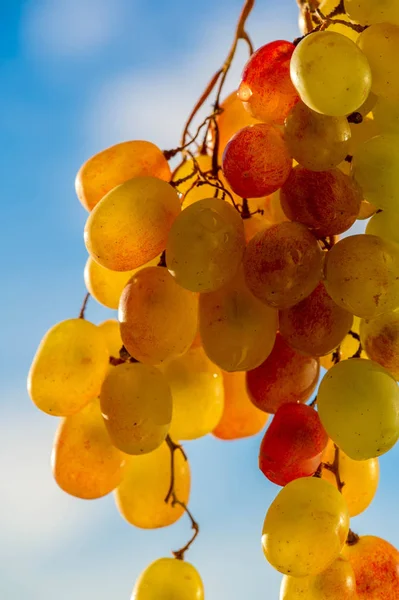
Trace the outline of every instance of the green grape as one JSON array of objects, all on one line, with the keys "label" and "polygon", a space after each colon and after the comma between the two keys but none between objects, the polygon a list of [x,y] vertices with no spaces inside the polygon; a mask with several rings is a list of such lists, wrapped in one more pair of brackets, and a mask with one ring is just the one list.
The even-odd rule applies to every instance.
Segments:
[{"label": "green grape", "polygon": [[28,392],[32,400],[39,409],[53,416],[68,416],[78,412],[99,394],[104,379],[108,369],[109,357],[106,341],[99,328],[84,319],[71,319],[61,322],[50,329],[42,339],[32,363],[28,376]]},{"label": "green grape", "polygon": [[199,574],[195,568],[189,563],[185,561],[172,558],[161,558],[149,565],[142,573],[136,582],[132,593],[131,600],[204,600],[204,588]]},{"label": "green grape", "polygon": [[372,235],[378,236],[382,238],[399,244],[399,212],[396,214],[392,214],[384,211],[376,214],[368,221],[366,228],[366,233]]},{"label": "green grape", "polygon": [[127,350],[133,357],[142,362],[155,365],[185,353],[190,347],[197,333],[198,319],[198,302],[196,294],[180,287],[166,269],[161,267],[150,267],[139,270],[125,287],[120,300],[118,315],[122,340]]},{"label": "green grape", "polygon": [[389,100],[395,101],[399,101],[399,73],[397,67],[397,59],[399,51],[399,27],[386,22],[372,25],[361,33],[357,41],[359,47],[367,58],[371,69],[372,77],[372,84],[371,89],[377,96],[381,96]]},{"label": "green grape", "polygon": [[399,6],[396,0],[344,0],[345,11],[352,21],[356,21],[362,24],[367,25],[382,23],[389,23],[399,25]]},{"label": "green grape", "polygon": [[386,134],[399,134],[399,105],[397,101],[390,101],[380,97],[373,109],[373,114],[374,120],[381,133]]},{"label": "green grape", "polygon": [[336,117],[343,116],[353,112],[363,104],[367,98],[371,88],[371,71],[367,59],[353,41],[342,35],[331,31],[315,32],[305,37],[297,46],[293,54],[291,62],[291,78],[303,102],[311,109],[322,114]]},{"label": "green grape", "polygon": [[124,363],[110,370],[103,384],[100,395],[101,409],[107,428],[113,444],[122,451],[128,454],[136,455],[151,452],[161,445],[168,433],[172,416],[172,399],[170,389],[164,375],[154,367],[138,363]]},{"label": "green grape", "polygon": [[370,318],[394,310],[399,307],[399,246],[378,236],[362,234],[348,237],[341,240],[327,253],[325,264],[325,284],[327,291],[335,303],[357,316],[364,318]]},{"label": "green grape", "polygon": [[218,424],[223,414],[224,402],[224,392],[222,374],[219,368],[212,363],[206,355],[204,349],[200,346],[191,349],[183,356],[170,361],[162,366],[162,370],[170,387],[173,400],[173,412],[170,433],[172,439],[183,440],[197,439],[211,432]]},{"label": "green grape", "polygon": [[242,269],[240,269],[236,276],[220,289],[214,292],[200,295],[199,311],[200,333],[203,346],[209,358],[222,369],[229,372],[236,371],[244,371],[256,368],[266,359],[272,350],[276,335],[278,323],[278,314],[276,310],[267,306],[253,295],[246,285]]},{"label": "green grape", "polygon": [[283,573],[295,577],[304,577],[321,573],[338,557],[344,545],[349,529],[349,513],[344,499],[334,486],[320,478],[304,477],[295,480],[286,485],[279,493],[269,508],[264,523],[262,539],[263,550],[267,559],[274,568]]},{"label": "green grape", "polygon": [[374,361],[361,359],[351,359],[342,361],[331,368],[326,374],[321,382],[318,393],[318,409],[320,418],[325,429],[332,440],[351,458],[355,460],[365,460],[379,456],[385,453],[394,446],[399,437],[399,389],[397,383],[390,373]]},{"label": "green grape", "polygon": [[322,171],[334,168],[345,159],[349,152],[349,145],[351,134],[351,129],[346,117],[333,117],[322,115],[313,111],[302,102],[298,102],[289,114],[285,122],[284,139],[292,156],[301,166],[314,171]]},{"label": "green grape", "polygon": [[217,198],[209,198],[197,202],[183,210],[173,225],[168,238],[166,250],[166,260],[169,271],[181,286],[195,292],[206,292],[213,291],[221,287],[235,275],[242,258],[245,243],[243,222],[239,214],[229,203]]},{"label": "green grape", "polygon": [[372,319],[365,319],[360,322],[360,336],[363,347],[368,357],[383,366],[397,380],[399,380],[399,312],[388,313]]}]

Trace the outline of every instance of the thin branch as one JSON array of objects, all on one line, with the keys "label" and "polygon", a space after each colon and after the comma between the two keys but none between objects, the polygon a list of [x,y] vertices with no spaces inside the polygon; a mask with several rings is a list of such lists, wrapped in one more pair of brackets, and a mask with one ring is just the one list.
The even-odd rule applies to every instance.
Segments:
[{"label": "thin branch", "polygon": [[336,481],[338,491],[341,492],[345,484],[340,477],[339,464],[340,466],[340,451],[337,445],[334,444],[335,451],[333,463],[322,463],[322,467],[334,474]]},{"label": "thin branch", "polygon": [[83,319],[85,319],[85,313],[88,301],[90,297],[90,293],[87,293],[85,296],[84,300],[81,307],[78,318]]}]

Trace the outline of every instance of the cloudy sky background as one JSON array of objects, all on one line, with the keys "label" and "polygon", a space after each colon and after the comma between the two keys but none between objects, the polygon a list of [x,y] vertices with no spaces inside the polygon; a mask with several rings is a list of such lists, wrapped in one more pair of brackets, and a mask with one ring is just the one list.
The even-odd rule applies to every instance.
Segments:
[{"label": "cloudy sky background", "polygon": [[[53,481],[49,461],[56,420],[35,410],[25,391],[26,372],[41,336],[54,323],[77,315],[84,293],[82,273],[86,257],[82,234],[86,214],[74,195],[74,175],[85,158],[105,147],[126,139],[148,139],[167,149],[175,146],[185,118],[210,76],[224,60],[240,8],[240,0],[203,0],[197,3],[173,0],[7,0],[0,6],[0,134],[1,226],[0,362],[1,384],[0,407],[0,597],[4,600],[128,600],[135,578],[149,562],[184,544],[190,533],[186,518],[167,530],[144,532],[132,528],[117,514],[112,496],[93,502],[78,501],[61,492]],[[201,535],[187,557],[198,567],[205,583],[207,600],[277,600],[280,577],[265,562],[260,547],[260,532],[267,507],[278,490],[257,471],[258,438],[229,444],[209,438],[187,445],[193,476],[191,507],[201,526]],[[397,466],[399,447],[381,460],[382,480],[376,500],[366,514],[354,520],[353,528],[361,533],[374,533],[399,545],[399,527],[397,523]],[[294,0],[258,0],[248,28],[257,46],[276,38],[291,39],[297,36],[296,6]],[[238,54],[226,92],[233,90],[246,57],[246,45]],[[96,323],[110,315],[92,301],[86,315]]]}]

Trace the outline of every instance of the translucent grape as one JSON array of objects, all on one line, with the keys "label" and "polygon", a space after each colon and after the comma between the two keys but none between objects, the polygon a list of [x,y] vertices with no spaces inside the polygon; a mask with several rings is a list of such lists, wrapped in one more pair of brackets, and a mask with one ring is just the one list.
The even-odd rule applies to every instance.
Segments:
[{"label": "translucent grape", "polygon": [[[198,174],[194,174],[193,176],[178,185],[177,189],[182,196],[182,203],[186,209],[186,207],[200,200],[211,197],[215,194],[216,188],[209,184],[201,185],[194,185],[198,177]],[[184,162],[177,170],[174,175],[173,180],[175,182],[184,179],[195,172],[196,164],[204,172],[210,171],[212,168],[212,156],[200,154],[193,159],[190,159]]]},{"label": "translucent grape", "polygon": [[328,371],[321,382],[318,393],[318,409],[321,421],[329,436],[349,457],[355,460],[365,460],[379,456],[385,453],[394,446],[399,437],[399,389],[395,380],[384,368],[372,361],[361,359],[351,359],[338,363]]},{"label": "translucent grape", "polygon": [[119,322],[114,319],[109,319],[99,324],[98,327],[102,333],[105,339],[108,349],[109,356],[112,356],[118,358],[120,349],[121,349],[123,344],[122,339],[120,333],[120,329]]},{"label": "translucent grape", "polygon": [[52,455],[52,467],[54,477],[57,483],[65,492],[82,499],[92,499],[99,498],[108,494],[119,484],[122,478],[125,459],[124,455],[113,446],[102,417],[98,400],[95,400],[82,409],[79,413],[65,418],[60,423],[55,438]]},{"label": "translucent grape", "polygon": [[333,116],[344,116],[353,112],[364,103],[368,96],[371,88],[371,70],[367,59],[353,41],[338,33],[330,31],[315,32],[304,38],[297,46],[293,54],[291,62],[291,78],[303,102],[311,109],[322,114]]},{"label": "translucent grape", "polygon": [[93,324],[83,319],[70,319],[61,322],[50,329],[43,338],[34,357],[28,376],[28,392],[32,400],[39,409],[53,416],[68,416],[78,412],[99,394],[104,379],[108,369],[109,356],[106,342],[100,330]]},{"label": "translucent grape", "polygon": [[[343,35],[349,38],[355,42],[357,39],[359,34],[353,29],[341,23],[335,23],[331,20],[327,25],[326,29]],[[336,8],[339,3],[339,0],[322,0],[319,4],[319,8],[324,15],[328,15]],[[348,16],[344,14],[340,14],[337,18],[342,21],[351,22]],[[314,22],[315,27],[319,22]]]},{"label": "translucent grape", "polygon": [[278,308],[287,308],[296,304],[311,293],[320,281],[322,272],[323,253],[315,237],[304,225],[299,223],[285,222],[273,226],[259,233],[248,243],[244,256],[244,271],[247,284],[252,293],[258,298],[270,306]]},{"label": "translucent grape", "polygon": [[399,106],[397,101],[390,101],[380,97],[373,109],[373,114],[374,120],[381,133],[385,134],[399,134]]},{"label": "translucent grape", "polygon": [[162,558],[154,562],[145,569],[136,582],[132,593],[131,600],[168,600],[204,600],[204,588],[199,574],[195,568],[189,563],[185,561],[172,558]]},{"label": "translucent grape", "polygon": [[[168,526],[177,521],[184,513],[183,507],[177,504],[173,507],[171,502],[166,503],[165,499],[168,493],[171,479],[171,456],[169,446],[164,442],[155,450],[145,455],[128,457],[122,480],[115,492],[115,498],[118,509],[123,517],[134,526],[146,529],[153,529]],[[182,503],[188,504],[190,491],[190,471],[189,462],[185,459],[180,451],[176,451],[174,455],[174,488],[176,495]]]},{"label": "translucent grape", "polygon": [[224,410],[221,419],[218,424],[212,432],[214,436],[220,439],[227,440],[239,439],[255,435],[263,429],[268,419],[269,415],[255,407],[248,395],[246,388],[246,381],[245,372],[239,372],[231,373],[223,372],[224,400]]},{"label": "translucent grape", "polygon": [[279,331],[288,344],[295,349],[310,356],[323,356],[334,350],[343,340],[352,326],[353,320],[353,315],[336,304],[327,293],[324,286],[321,282],[310,295],[295,306],[279,312]]},{"label": "translucent grape", "polygon": [[281,190],[281,202],[283,210],[290,220],[305,224],[318,238],[342,233],[349,229],[357,219],[362,199],[362,194],[359,187],[353,180],[338,169],[317,172],[306,169],[298,164],[293,170]]},{"label": "translucent grape", "polygon": [[218,158],[220,163],[221,161],[225,147],[233,135],[245,127],[258,123],[259,121],[253,118],[243,106],[242,101],[238,98],[236,90],[225,99],[221,105],[221,111],[216,119],[219,135],[219,139]]},{"label": "translucent grape", "polygon": [[124,363],[110,370],[102,386],[100,398],[103,417],[113,444],[125,453],[135,455],[151,452],[160,446],[168,433],[172,416],[172,398],[170,389],[164,375],[156,368],[138,363]]},{"label": "translucent grape", "polygon": [[245,241],[242,220],[238,212],[228,203],[218,198],[210,198],[199,201],[183,210],[173,225],[168,238],[166,250],[166,261],[169,270],[176,280],[178,284],[189,290],[196,292],[206,292],[213,291],[221,287],[235,275],[242,258]]},{"label": "translucent grape", "polygon": [[[340,478],[344,483],[342,493],[348,507],[349,513],[351,517],[357,516],[366,510],[373,500],[376,493],[379,481],[379,463],[377,458],[372,458],[367,460],[361,461],[351,459],[341,450],[339,450],[339,470]],[[322,459],[323,463],[334,463],[335,449],[333,442],[330,440],[323,454]],[[337,486],[335,474],[325,468],[322,470],[322,478]]]},{"label": "translucent grape", "polygon": [[270,196],[261,208],[263,209],[264,213],[263,217],[271,224],[278,224],[289,220],[282,209],[281,204],[281,196],[280,189]]},{"label": "translucent grape", "polygon": [[78,197],[84,207],[90,211],[109,192],[117,186],[135,177],[152,176],[168,182],[172,176],[168,163],[160,149],[152,143],[145,141],[129,141],[117,144],[93,156],[82,166],[77,175],[75,185]]},{"label": "translucent grape", "polygon": [[263,473],[269,480],[278,485],[284,486],[295,479],[313,475],[321,463],[321,455],[327,444],[328,438],[316,411],[311,407],[303,404],[287,403],[279,407],[263,438],[260,448],[259,461],[259,467]]},{"label": "translucent grape", "polygon": [[[377,208],[366,200],[362,200],[359,212],[357,218],[359,220],[364,220],[368,219],[373,216],[376,212]],[[366,232],[368,233],[372,233],[371,230],[370,232]]]},{"label": "translucent grape", "polygon": [[[363,348],[359,348],[359,342],[356,338],[359,336],[360,326],[360,318],[355,316],[353,319],[351,330],[355,335],[348,333],[339,345],[339,353],[341,361],[352,357],[360,352],[359,358],[367,358]],[[320,357],[320,365],[327,370],[331,368],[336,363],[334,353]]]},{"label": "translucent grape", "polygon": [[252,215],[251,218],[245,219],[243,221],[245,238],[246,242],[250,241],[256,234],[271,226],[271,223],[263,216]]},{"label": "translucent grape", "polygon": [[346,117],[333,117],[322,115],[310,109],[302,102],[298,102],[289,114],[285,123],[284,139],[291,154],[295,160],[305,168],[315,171],[324,171],[336,167],[349,153],[349,145],[351,134],[351,129]]},{"label": "translucent grape", "polygon": [[128,271],[141,266],[158,256],[165,248],[168,234],[173,222],[180,212],[180,201],[177,193],[171,185],[154,177],[138,177],[128,181],[114,189],[106,195],[91,213],[87,221],[84,235],[87,249],[93,258],[104,267],[116,271]]},{"label": "translucent grape", "polygon": [[325,264],[325,283],[328,293],[336,303],[355,315],[365,318],[374,317],[399,307],[399,246],[376,236],[362,234],[348,237],[339,241],[327,254]]},{"label": "translucent grape", "polygon": [[361,33],[357,41],[359,47],[367,58],[371,69],[372,77],[372,84],[371,89],[377,96],[381,96],[389,100],[395,101],[399,100],[399,75],[397,67],[397,58],[399,51],[399,27],[386,22],[372,25]]},{"label": "translucent grape", "polygon": [[356,581],[354,572],[349,562],[341,557],[338,557],[327,569],[318,575],[311,577],[304,577],[298,578],[285,575],[282,581],[280,591],[280,600],[358,600],[356,589]]},{"label": "translucent grape", "polygon": [[295,47],[292,43],[285,41],[275,41],[263,46],[253,53],[243,70],[241,82],[237,94],[245,108],[253,117],[266,122],[270,121],[283,124],[286,116],[298,100],[298,96],[290,78],[290,60]]},{"label": "translucent grape", "polygon": [[292,159],[287,148],[281,131],[273,124],[261,123],[243,128],[231,138],[224,151],[222,163],[223,174],[233,191],[241,197],[252,198],[266,196],[281,188],[288,177],[292,167]]},{"label": "translucent grape", "polygon": [[344,545],[349,530],[349,514],[343,497],[332,485],[322,479],[305,477],[291,482],[280,491],[267,512],[263,529],[262,542],[263,550],[267,559],[273,567],[282,573],[296,577],[301,577],[320,574],[338,557]]},{"label": "translucent grape", "polygon": [[124,289],[120,301],[118,315],[122,340],[129,353],[139,361],[154,365],[183,354],[189,349],[196,335],[198,319],[198,303],[197,296],[193,293],[180,287],[166,269],[161,267],[148,267],[137,272]]},{"label": "translucent grape", "polygon": [[268,357],[274,345],[278,322],[278,314],[276,310],[267,306],[253,295],[246,285],[242,269],[240,269],[236,276],[222,288],[214,292],[200,295],[199,310],[200,332],[203,346],[210,359],[221,368],[226,371],[243,371],[257,367]]},{"label": "translucent grape", "polygon": [[206,355],[202,347],[197,347],[189,350],[184,356],[170,361],[161,367],[171,390],[173,401],[173,413],[170,434],[173,440],[187,440],[196,439],[208,434],[216,427],[222,417],[224,404],[224,392],[222,374],[219,368],[212,363]]},{"label": "translucent grape", "polygon": [[399,244],[399,211],[397,214],[393,214],[383,211],[376,214],[371,218],[366,227],[366,234],[375,235],[387,240]]},{"label": "translucent grape", "polygon": [[399,7],[396,0],[378,0],[378,3],[374,0],[345,0],[344,2],[345,10],[349,17],[354,21],[367,25],[382,23],[390,23],[399,25]]},{"label": "translucent grape", "polygon": [[[348,151],[348,155],[354,155],[357,151],[360,146],[372,138],[380,134],[381,132],[376,122],[373,118],[368,117],[364,117],[362,123],[350,124],[351,134]],[[347,163],[348,165],[351,163]]]},{"label": "translucent grape", "polygon": [[319,375],[319,364],[317,359],[303,355],[296,351],[287,344],[278,333],[272,352],[262,365],[253,370],[248,371],[246,375],[247,390],[252,401],[258,408],[268,413],[275,413],[282,404],[289,402],[305,402],[315,389]]},{"label": "translucent grape", "polygon": [[368,357],[383,366],[397,380],[399,380],[399,312],[395,312],[382,315],[373,319],[368,319],[360,321],[360,336],[363,347]]}]

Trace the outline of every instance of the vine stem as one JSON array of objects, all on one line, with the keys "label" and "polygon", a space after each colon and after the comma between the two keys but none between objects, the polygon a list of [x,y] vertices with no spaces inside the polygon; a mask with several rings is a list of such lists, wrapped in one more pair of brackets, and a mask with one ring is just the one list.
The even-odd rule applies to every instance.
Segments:
[{"label": "vine stem", "polygon": [[340,465],[340,451],[337,445],[334,444],[335,451],[334,455],[334,459],[332,463],[322,463],[324,468],[334,474],[336,481],[338,491],[342,493],[342,490],[345,484],[346,483],[341,480],[339,467]]},{"label": "vine stem", "polygon": [[90,297],[90,293],[86,293],[79,313],[79,317],[77,318],[84,319],[85,319],[85,313],[88,301]]}]

